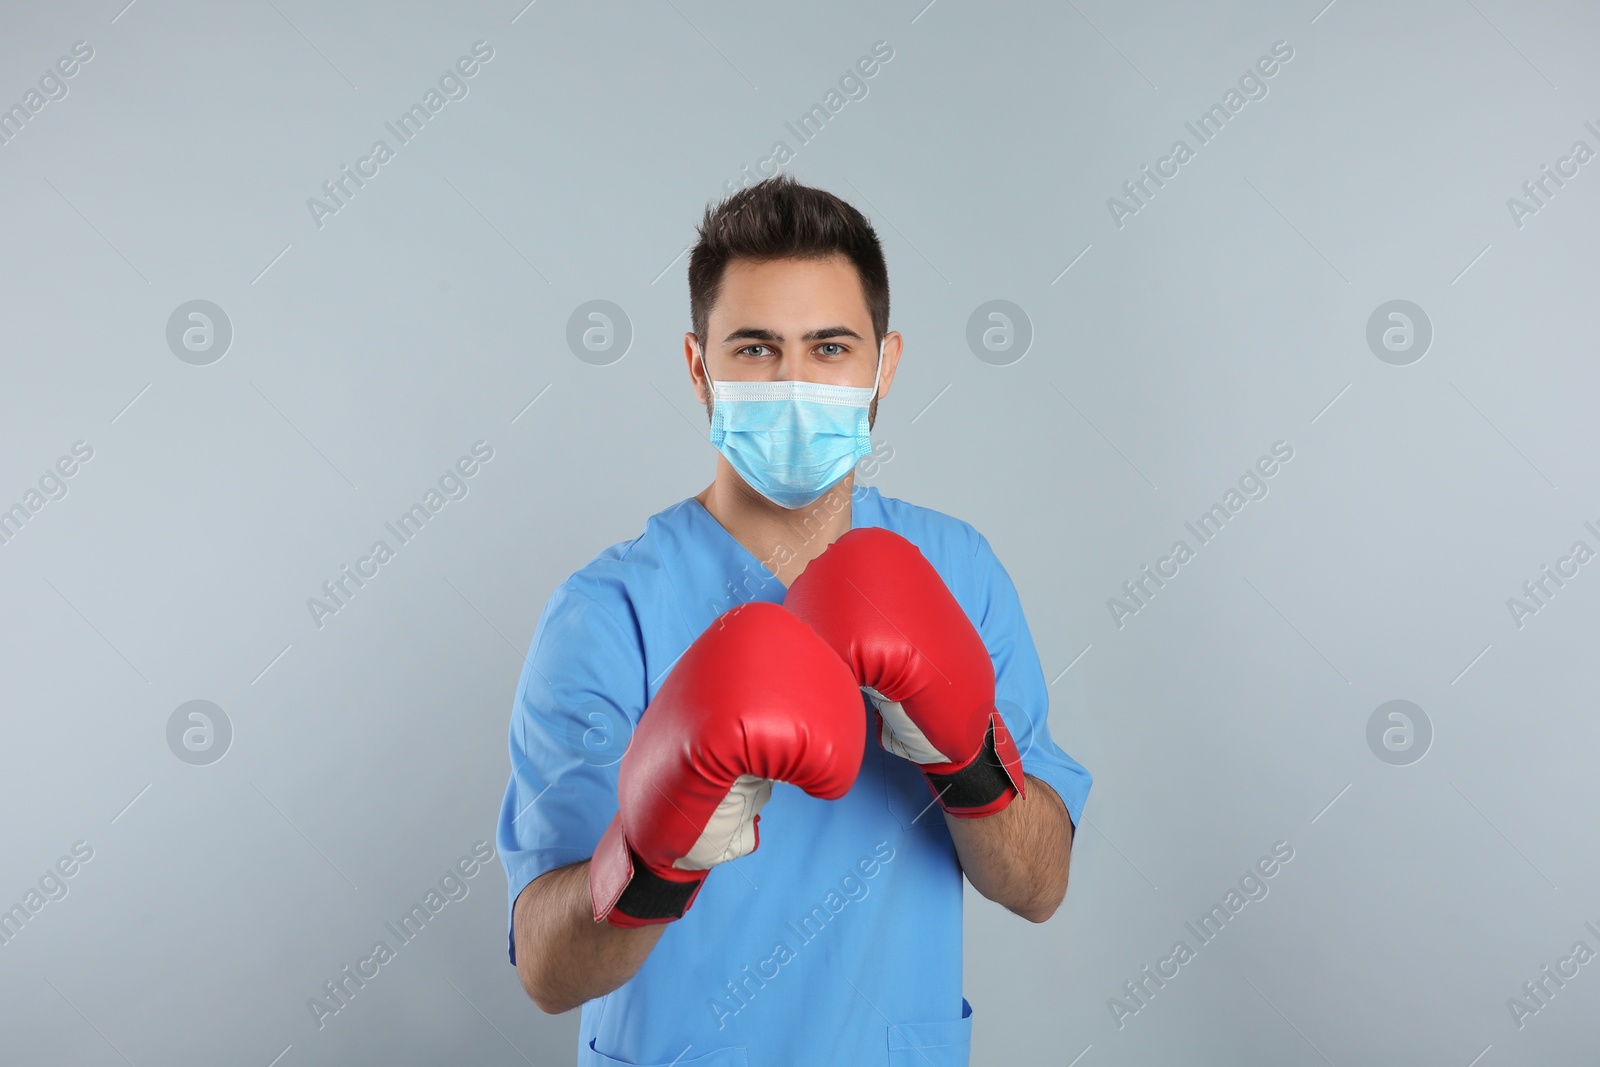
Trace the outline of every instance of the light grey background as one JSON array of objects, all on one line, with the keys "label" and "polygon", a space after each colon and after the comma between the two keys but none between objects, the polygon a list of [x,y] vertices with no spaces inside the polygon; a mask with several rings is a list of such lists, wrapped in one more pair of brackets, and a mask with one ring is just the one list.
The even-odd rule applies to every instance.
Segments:
[{"label": "light grey background", "polygon": [[[321,1030],[306,1002],[493,829],[506,775],[510,698],[541,607],[559,580],[710,479],[713,457],[682,363],[686,248],[704,206],[784,139],[792,173],[858,204],[884,239],[906,355],[875,435],[894,450],[873,484],[976,524],[1017,581],[1054,696],[1054,737],[1095,775],[1065,908],[1039,929],[969,894],[967,972],[978,1064],[1559,1064],[1594,1062],[1600,962],[1590,962],[1519,1028],[1506,1002],[1600,926],[1594,653],[1600,564],[1587,564],[1519,627],[1507,602],[1581,540],[1600,549],[1593,324],[1600,161],[1591,161],[1519,226],[1506,202],[1600,125],[1600,10],[1578,2],[932,3],[389,4],[111,2],[7,5],[0,28],[0,105],[10,107],[80,39],[94,56],[2,147],[0,506],[10,508],[79,440],[94,454],[0,549],[5,733],[0,749],[0,907],[15,904],[80,840],[94,853],[0,952],[6,1064],[573,1063],[576,1016],[541,1017],[504,960],[504,878],[495,860]],[[479,40],[495,52],[455,99],[320,228],[306,205]],[[317,625],[306,605],[479,440],[494,457],[344,608]],[[1116,225],[1106,204],[1280,40],[1294,56],[1137,214]],[[1111,1002],[1198,919],[1280,840],[1295,858],[1137,1013],[1117,1021]],[[1136,615],[1116,625],[1107,601],[1158,559],[1279,440],[1294,456]],[[1397,298],[1420,305],[1435,334],[1423,359],[1397,367],[1368,348],[1368,316]],[[223,359],[196,367],[168,348],[167,319],[188,300],[214,301],[234,331]],[[1421,707],[1434,734],[1421,762],[1395,767],[1368,748],[1368,718],[1396,698]],[[609,366],[577,358],[565,340],[572,311],[599,298],[624,308],[634,339]],[[168,719],[188,700],[214,701],[233,726],[223,759],[194,766],[168,748]],[[1023,308],[1034,335],[1025,357],[1002,366],[968,348],[968,317],[995,298]],[[808,145],[787,129],[881,40],[894,54]]]}]

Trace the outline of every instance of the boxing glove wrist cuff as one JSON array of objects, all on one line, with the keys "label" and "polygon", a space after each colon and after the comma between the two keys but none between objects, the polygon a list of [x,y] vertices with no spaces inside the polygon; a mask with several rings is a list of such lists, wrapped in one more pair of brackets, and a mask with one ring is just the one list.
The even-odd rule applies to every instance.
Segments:
[{"label": "boxing glove wrist cuff", "polygon": [[652,872],[630,847],[629,851],[632,864],[632,876],[613,907],[610,919],[614,925],[624,925],[616,920],[624,917],[632,921],[634,926],[675,920],[683,916],[704,881],[705,871],[689,881],[670,880]]},{"label": "boxing glove wrist cuff", "polygon": [[686,912],[704,881],[706,872],[687,872],[687,880],[670,879],[652,872],[627,842],[619,818],[614,818],[598,843],[589,865],[589,881],[595,923],[607,922],[618,928],[634,928],[676,920]]},{"label": "boxing glove wrist cuff", "polygon": [[997,749],[995,722],[991,719],[982,749],[965,767],[950,773],[923,772],[944,811],[956,817],[980,817],[996,813],[1006,807],[1021,791],[1021,771],[1019,765],[1014,772]]}]

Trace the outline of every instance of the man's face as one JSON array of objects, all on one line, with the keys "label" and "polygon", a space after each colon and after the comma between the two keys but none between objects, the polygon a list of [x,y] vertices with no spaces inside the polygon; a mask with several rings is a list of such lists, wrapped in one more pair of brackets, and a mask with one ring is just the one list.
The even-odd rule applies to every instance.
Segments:
[{"label": "man's face", "polygon": [[[726,267],[719,296],[708,317],[704,355],[712,380],[759,381],[794,380],[859,387],[872,387],[879,354],[871,321],[856,270],[848,258],[838,255],[823,259],[733,260]],[[899,353],[900,335],[887,334],[877,396],[886,396]],[[685,338],[691,373],[709,415],[712,401],[696,357],[692,333]]]}]

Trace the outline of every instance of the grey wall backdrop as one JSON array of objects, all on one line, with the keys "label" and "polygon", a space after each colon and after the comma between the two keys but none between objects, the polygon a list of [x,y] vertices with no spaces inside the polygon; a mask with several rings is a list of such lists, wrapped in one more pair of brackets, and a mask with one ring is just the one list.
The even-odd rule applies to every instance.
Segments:
[{"label": "grey wall backdrop", "polygon": [[[686,251],[702,208],[766,166],[839,193],[870,215],[886,243],[906,357],[875,434],[892,452],[871,483],[977,524],[1017,581],[1052,689],[1054,736],[1096,776],[1062,912],[1038,928],[970,895],[967,974],[979,1064],[1572,1064],[1593,1062],[1600,994],[1595,685],[1600,494],[1594,454],[1596,225],[1600,220],[1600,10],[1578,2],[927,3],[347,4],[115,1],[6,6],[0,40],[3,388],[0,409],[0,602],[4,602],[0,994],[5,1064],[572,1064],[577,1016],[541,1017],[504,959],[504,882],[492,845],[513,689],[543,601],[562,578],[710,479],[714,457],[683,369]],[[399,946],[373,981],[323,1017],[307,1003],[382,938]],[[403,945],[385,927],[433,890],[443,906]],[[406,541],[386,528],[419,503],[431,517]],[[390,130],[417,103],[420,131]]]}]

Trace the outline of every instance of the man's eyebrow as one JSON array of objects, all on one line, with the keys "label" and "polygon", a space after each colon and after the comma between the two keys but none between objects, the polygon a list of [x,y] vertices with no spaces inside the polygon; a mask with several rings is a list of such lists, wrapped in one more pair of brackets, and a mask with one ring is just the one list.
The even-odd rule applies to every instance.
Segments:
[{"label": "man's eyebrow", "polygon": [[[756,327],[745,327],[733,331],[724,339],[724,343],[740,340],[749,340],[773,343],[782,343],[785,339],[775,331]],[[853,330],[843,325],[836,325],[809,331],[799,339],[803,342],[821,341],[837,337],[845,337],[862,340],[861,336]]]}]

